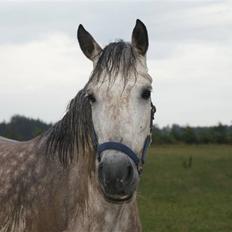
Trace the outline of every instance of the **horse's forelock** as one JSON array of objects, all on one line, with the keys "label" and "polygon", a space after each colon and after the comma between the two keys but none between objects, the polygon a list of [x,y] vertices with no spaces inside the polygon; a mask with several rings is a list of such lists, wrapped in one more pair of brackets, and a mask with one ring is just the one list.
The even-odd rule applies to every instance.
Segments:
[{"label": "horse's forelock", "polygon": [[125,86],[131,76],[132,73],[135,78],[137,75],[137,70],[136,68],[139,54],[136,51],[131,44],[120,40],[121,41],[111,43],[104,48],[99,56],[97,63],[93,71],[89,82],[95,81],[99,82],[100,81],[105,81],[105,78],[109,78],[109,82],[114,82],[118,75],[119,74],[123,79]]}]

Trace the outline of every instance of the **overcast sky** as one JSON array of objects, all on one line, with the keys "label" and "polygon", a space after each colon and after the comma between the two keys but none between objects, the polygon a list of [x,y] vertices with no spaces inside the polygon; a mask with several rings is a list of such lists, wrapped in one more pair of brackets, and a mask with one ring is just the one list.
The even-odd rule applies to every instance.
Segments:
[{"label": "overcast sky", "polygon": [[141,19],[146,25],[149,33],[150,47],[147,55],[149,72],[153,79],[153,91],[152,98],[157,108],[156,123],[161,126],[176,123],[183,125],[213,125],[219,122],[231,124],[232,118],[232,1],[180,1],[128,2],[124,1],[112,2],[47,2],[4,2],[0,0],[0,121],[4,120],[8,121],[12,115],[18,114],[41,119],[47,122],[55,122],[61,118],[69,101],[84,85],[87,81],[93,65],[81,52],[76,39],[76,29],[81,22],[102,46],[119,38],[130,41],[132,31],[137,18]]}]

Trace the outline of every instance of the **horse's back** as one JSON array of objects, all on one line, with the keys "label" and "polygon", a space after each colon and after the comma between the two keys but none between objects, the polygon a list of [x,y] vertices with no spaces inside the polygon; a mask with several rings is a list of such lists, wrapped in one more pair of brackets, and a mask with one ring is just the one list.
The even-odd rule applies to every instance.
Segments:
[{"label": "horse's back", "polygon": [[15,140],[0,136],[0,144],[3,143],[21,143],[19,141]]},{"label": "horse's back", "polygon": [[1,203],[1,198],[10,188],[14,188],[15,185],[20,179],[24,174],[26,170],[28,165],[31,161],[35,160],[35,142],[34,140],[23,142],[18,141],[9,139],[2,137],[0,137],[0,187],[1,185],[0,192],[0,201]]},{"label": "horse's back", "polygon": [[5,149],[9,151],[16,148],[16,149],[21,147],[26,148],[26,147],[31,145],[34,144],[37,138],[31,139],[33,140],[24,141],[20,141],[0,136],[0,156],[2,152],[3,154],[3,149],[5,152]]},{"label": "horse's back", "polygon": [[7,158],[15,156],[15,158],[17,158],[17,154],[28,147],[29,143],[29,141],[21,142],[16,140],[10,139],[3,137],[0,136],[0,169],[4,168],[3,167],[2,163],[3,159],[9,159]]}]

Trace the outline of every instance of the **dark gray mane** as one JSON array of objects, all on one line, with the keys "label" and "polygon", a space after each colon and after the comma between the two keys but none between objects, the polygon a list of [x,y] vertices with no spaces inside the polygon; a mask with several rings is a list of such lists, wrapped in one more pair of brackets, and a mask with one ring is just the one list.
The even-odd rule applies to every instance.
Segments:
[{"label": "dark gray mane", "polygon": [[92,152],[96,150],[97,140],[94,129],[92,121],[91,107],[85,92],[83,88],[73,99],[72,99],[63,118],[58,122],[48,131],[47,148],[47,154],[57,154],[61,163],[66,167],[73,159],[74,152],[75,148],[78,153]]},{"label": "dark gray mane", "polygon": [[67,109],[65,116],[50,129],[47,133],[48,138],[47,139],[46,149],[48,154],[57,154],[62,164],[67,165],[72,161],[74,153],[74,149],[79,153],[85,153],[86,151],[95,152],[97,145],[97,138],[94,129],[92,119],[91,107],[86,94],[86,88],[91,81],[104,81],[106,77],[110,78],[110,82],[114,82],[120,71],[120,73],[125,85],[129,79],[131,72],[136,77],[137,72],[136,65],[138,55],[134,48],[128,43],[121,41],[117,42],[111,43],[104,48],[100,55],[97,63],[85,88],[80,91],[71,101]]}]

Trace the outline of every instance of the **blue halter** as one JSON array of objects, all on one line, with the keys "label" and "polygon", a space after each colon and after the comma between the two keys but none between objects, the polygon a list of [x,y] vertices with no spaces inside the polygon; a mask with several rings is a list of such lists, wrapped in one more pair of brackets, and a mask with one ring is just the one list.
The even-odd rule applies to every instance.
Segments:
[{"label": "blue halter", "polygon": [[139,159],[139,156],[132,150],[127,146],[124,144],[117,142],[106,142],[99,145],[98,146],[97,153],[98,151],[98,159],[101,160],[101,153],[106,150],[116,150],[121,152],[125,154],[132,159],[135,164],[137,167],[138,168],[140,163],[143,164],[144,164],[148,148],[151,142],[151,135],[148,135],[145,140],[142,152],[141,159]]},{"label": "blue halter", "polygon": [[140,159],[138,154],[137,154],[130,148],[126,145],[118,142],[109,141],[98,145],[97,152],[99,162],[101,159],[101,154],[106,150],[115,150],[119,151],[123,153],[133,160],[138,170],[139,174],[141,174],[142,170],[142,165],[144,164],[146,157],[147,152],[149,147],[151,143],[152,127],[152,122],[154,118],[154,115],[156,111],[155,107],[151,102],[151,116],[150,129],[150,133],[146,138],[144,142],[143,148],[142,150],[141,157]]}]

